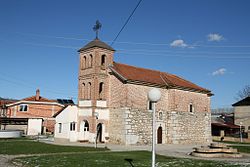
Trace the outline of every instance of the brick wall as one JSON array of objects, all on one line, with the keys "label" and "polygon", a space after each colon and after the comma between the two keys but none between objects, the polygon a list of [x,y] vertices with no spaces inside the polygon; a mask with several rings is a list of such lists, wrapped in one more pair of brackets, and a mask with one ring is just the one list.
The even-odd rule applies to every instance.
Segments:
[{"label": "brick wall", "polygon": [[28,106],[28,110],[26,111],[19,111],[20,109],[20,105],[15,105],[9,108],[8,111],[8,116],[12,117],[27,118],[42,118],[44,119],[43,126],[45,126],[49,133],[50,132],[54,132],[54,128],[55,120],[52,116],[60,110],[62,109],[62,106],[46,104],[30,104],[29,102]]}]

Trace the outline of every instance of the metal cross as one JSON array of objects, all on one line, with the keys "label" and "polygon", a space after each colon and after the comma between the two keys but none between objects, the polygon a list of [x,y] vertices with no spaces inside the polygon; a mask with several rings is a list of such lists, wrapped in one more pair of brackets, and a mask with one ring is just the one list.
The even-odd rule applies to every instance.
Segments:
[{"label": "metal cross", "polygon": [[99,21],[100,20],[97,20],[95,25],[94,25],[93,29],[96,33],[96,39],[98,39],[98,31],[101,29],[102,25]]}]

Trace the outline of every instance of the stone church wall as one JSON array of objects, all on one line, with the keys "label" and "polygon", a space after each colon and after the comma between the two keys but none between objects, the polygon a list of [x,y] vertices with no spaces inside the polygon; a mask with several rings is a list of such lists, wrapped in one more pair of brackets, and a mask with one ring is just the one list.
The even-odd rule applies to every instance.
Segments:
[{"label": "stone church wall", "polygon": [[108,132],[109,134],[109,141],[110,143],[121,144],[125,144],[125,126],[126,110],[128,109],[124,108],[123,109],[119,108],[120,109],[110,109],[110,113],[109,128]]},{"label": "stone church wall", "polygon": [[166,121],[167,126],[166,135],[166,143],[171,144],[202,144],[211,142],[211,122],[210,117],[211,117],[210,113],[198,112],[194,113],[184,112],[178,112],[174,111],[172,112],[167,112]]},{"label": "stone church wall", "polygon": [[[211,142],[211,131],[210,108],[210,98],[205,94],[181,90],[161,89],[162,96],[160,101],[156,104],[156,113],[157,123],[156,130],[160,125],[162,128],[162,142],[172,144],[190,144],[199,143],[199,144]],[[126,84],[121,83],[118,79],[111,75],[111,87],[110,114],[110,128],[109,132],[110,138],[110,142],[131,145],[129,144],[142,145],[150,144],[152,139],[152,114],[148,109],[148,104],[147,93],[153,87],[144,86],[142,85]],[[189,112],[189,105],[193,104],[193,112]],[[159,112],[162,112],[162,120],[159,119]]]},{"label": "stone church wall", "polygon": [[[156,132],[159,126],[163,127],[163,132],[162,137],[163,143],[170,144],[202,144],[211,142],[211,126],[210,113],[204,113],[200,112],[196,113],[180,112],[171,112],[161,111],[164,113],[162,122],[157,115],[156,117],[157,121],[156,126]],[[147,110],[132,109],[128,108],[124,108],[122,109],[117,109],[112,111],[110,123],[111,128],[109,132],[110,136],[110,142],[113,143],[129,145],[144,145],[151,144],[152,138],[152,113]]]}]

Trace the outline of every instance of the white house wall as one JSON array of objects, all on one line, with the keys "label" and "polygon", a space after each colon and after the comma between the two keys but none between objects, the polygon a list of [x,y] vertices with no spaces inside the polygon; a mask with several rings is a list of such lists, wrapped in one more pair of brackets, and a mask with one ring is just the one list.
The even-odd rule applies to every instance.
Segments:
[{"label": "white house wall", "polygon": [[41,134],[42,126],[42,119],[28,119],[28,126],[27,135],[36,135]]},{"label": "white house wall", "polygon": [[[77,116],[78,110],[77,106],[68,106],[58,115],[56,117],[55,134],[55,138],[68,139],[66,140],[75,141],[77,140],[77,131],[76,133],[77,127]],[[70,131],[70,123],[72,122],[76,122],[76,130],[74,131]],[[59,123],[61,123],[62,124],[61,133],[59,133]]]}]

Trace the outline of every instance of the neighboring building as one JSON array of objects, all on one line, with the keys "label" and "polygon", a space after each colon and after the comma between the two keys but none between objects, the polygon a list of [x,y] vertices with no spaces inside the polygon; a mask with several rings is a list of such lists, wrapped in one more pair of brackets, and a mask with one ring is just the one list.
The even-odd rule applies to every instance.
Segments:
[{"label": "neighboring building", "polygon": [[239,135],[240,130],[240,126],[234,124],[234,113],[224,113],[222,114],[212,113],[211,119],[212,131],[212,136],[216,136],[225,137],[223,136],[236,137],[238,133]]},{"label": "neighboring building", "polygon": [[[205,89],[179,77],[165,72],[136,67],[114,62],[113,59],[114,49],[97,38],[79,50],[80,56],[80,60],[78,81],[78,106],[69,106],[63,111],[56,115],[56,125],[55,140],[84,141],[94,142],[97,135],[98,142],[108,142],[129,145],[133,144],[144,145],[151,143],[152,135],[152,120],[151,103],[147,98],[148,91],[155,87],[160,89],[162,96],[160,101],[156,104],[157,116],[157,143],[171,143],[176,144],[199,143],[206,143],[211,142],[211,120],[210,101],[211,91]],[[68,134],[72,135],[70,138]]]},{"label": "neighboring building", "polygon": [[243,128],[245,132],[250,132],[250,97],[247,97],[237,102],[232,105],[234,108],[235,124],[240,125],[238,126],[242,126],[242,128]]},{"label": "neighboring building", "polygon": [[70,103],[72,104],[74,102],[71,100],[53,100],[45,98],[40,96],[40,92],[38,89],[35,96],[28,97],[5,105],[6,106],[5,110],[5,114],[1,116],[0,121],[2,130],[3,129],[18,129],[23,130],[25,134],[30,135],[36,135],[40,133],[52,133],[54,132],[54,128],[55,120],[53,117],[53,115]]},{"label": "neighboring building", "polygon": [[7,106],[6,105],[10,103],[12,103],[17,101],[19,100],[12,99],[8,99],[0,98],[0,117],[6,117],[7,115]]},{"label": "neighboring building", "polygon": [[[53,116],[56,117],[56,122],[60,122],[55,125],[55,133],[56,137],[61,139],[64,140],[75,141],[79,140],[77,138],[78,135],[76,129],[77,129],[78,113],[78,107],[75,105],[68,105],[68,106],[64,108]],[[81,129],[79,135],[82,135],[83,138],[88,138],[89,132],[88,133],[88,129],[85,128],[85,130]],[[81,125],[80,124],[80,128],[82,128],[85,126]],[[86,127],[88,126],[86,125],[85,125]]]}]

